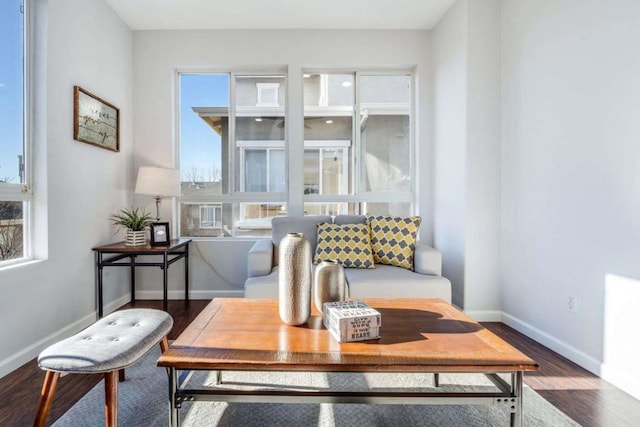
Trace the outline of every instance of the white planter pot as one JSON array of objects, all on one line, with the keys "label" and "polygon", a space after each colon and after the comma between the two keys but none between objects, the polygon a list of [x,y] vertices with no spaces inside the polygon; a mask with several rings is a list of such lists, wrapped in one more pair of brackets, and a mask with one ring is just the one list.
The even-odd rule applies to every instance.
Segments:
[{"label": "white planter pot", "polygon": [[147,240],[146,234],[146,230],[139,231],[135,231],[128,228],[126,236],[125,246],[138,246],[145,245]]}]

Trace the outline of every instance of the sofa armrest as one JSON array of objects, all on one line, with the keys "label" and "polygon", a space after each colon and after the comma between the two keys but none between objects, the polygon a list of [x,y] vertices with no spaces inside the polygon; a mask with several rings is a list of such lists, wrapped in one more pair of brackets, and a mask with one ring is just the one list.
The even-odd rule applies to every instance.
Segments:
[{"label": "sofa armrest", "polygon": [[252,277],[263,276],[271,273],[273,265],[273,242],[269,239],[262,239],[255,242],[255,243],[248,252],[247,269],[247,276]]},{"label": "sofa armrest", "polygon": [[436,249],[416,241],[414,256],[414,271],[421,274],[441,276],[442,272],[442,254]]}]

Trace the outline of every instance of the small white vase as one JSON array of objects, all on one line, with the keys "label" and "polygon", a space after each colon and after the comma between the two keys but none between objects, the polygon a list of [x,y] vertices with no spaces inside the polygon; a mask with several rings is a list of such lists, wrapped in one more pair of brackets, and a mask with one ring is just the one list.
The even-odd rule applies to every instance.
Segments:
[{"label": "small white vase", "polygon": [[126,240],[125,241],[125,246],[138,246],[145,245],[147,240],[146,235],[146,230],[135,231],[127,228]]},{"label": "small white vase", "polygon": [[323,303],[341,301],[345,299],[346,288],[344,270],[343,266],[334,260],[327,260],[319,263],[315,270],[313,288],[314,286],[314,299],[315,305],[319,312],[323,313]]}]

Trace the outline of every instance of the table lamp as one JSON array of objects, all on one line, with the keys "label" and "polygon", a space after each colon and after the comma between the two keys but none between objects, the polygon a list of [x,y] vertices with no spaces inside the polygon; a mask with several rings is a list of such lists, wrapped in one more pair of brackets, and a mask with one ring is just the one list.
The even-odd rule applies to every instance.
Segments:
[{"label": "table lamp", "polygon": [[156,202],[156,221],[159,221],[159,210],[161,198],[166,197],[179,197],[181,194],[181,184],[178,170],[155,167],[145,167],[139,167],[135,191],[136,194],[154,195]]}]

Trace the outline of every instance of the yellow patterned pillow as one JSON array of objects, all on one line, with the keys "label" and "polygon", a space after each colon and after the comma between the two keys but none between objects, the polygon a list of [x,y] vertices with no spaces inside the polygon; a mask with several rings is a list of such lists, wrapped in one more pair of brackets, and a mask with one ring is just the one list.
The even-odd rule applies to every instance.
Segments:
[{"label": "yellow patterned pillow", "polygon": [[368,216],[367,221],[371,230],[371,242],[374,260],[375,263],[386,264],[413,270],[414,266],[413,264],[415,245],[417,234],[421,221],[421,217],[415,216],[406,218],[382,216]]},{"label": "yellow patterned pillow", "polygon": [[348,224],[340,225],[328,223],[320,223],[317,227],[317,244],[314,259],[314,263],[329,260],[337,260],[344,268],[375,268],[370,241],[370,230],[368,224]]}]

